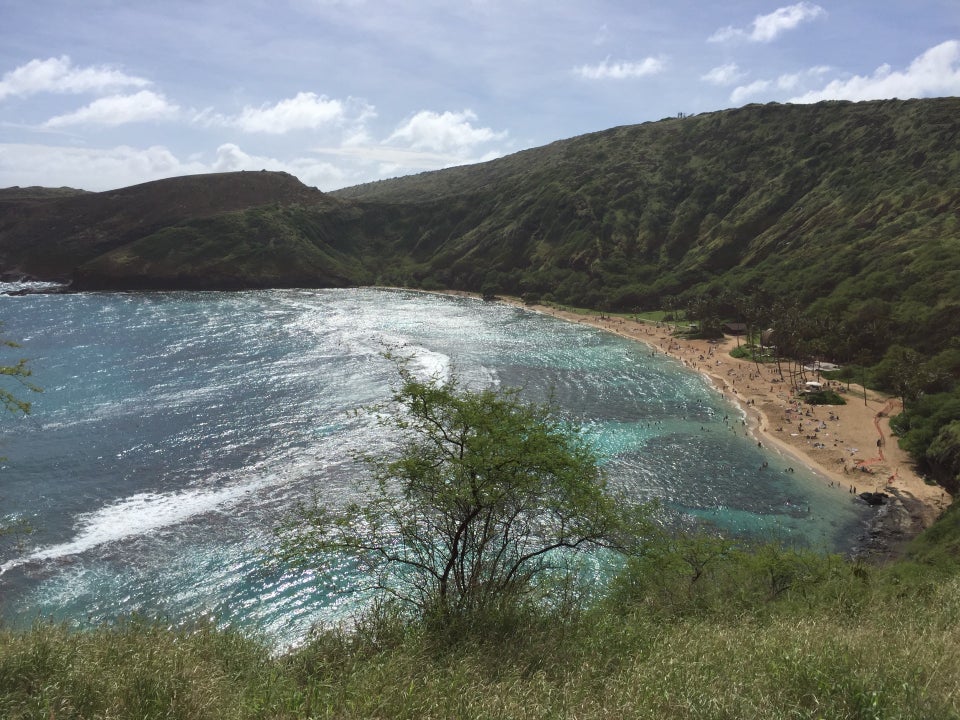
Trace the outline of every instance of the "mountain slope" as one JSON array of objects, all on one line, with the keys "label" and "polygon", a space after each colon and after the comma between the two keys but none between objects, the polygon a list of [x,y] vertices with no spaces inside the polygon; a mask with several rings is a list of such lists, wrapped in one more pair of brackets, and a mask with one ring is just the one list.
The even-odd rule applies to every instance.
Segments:
[{"label": "mountain slope", "polygon": [[540,294],[574,304],[623,310],[662,306],[669,296],[687,297],[724,288],[789,298],[826,312],[875,299],[920,305],[922,335],[935,325],[960,334],[960,285],[957,280],[960,229],[960,98],[757,106],[610,129],[514,154],[495,161],[320,193],[281,173],[232,173],[165,180],[110,192],[0,201],[0,262],[4,271],[63,278],[74,274],[83,287],[256,287],[293,284],[338,285],[372,282]]},{"label": "mountain slope", "polygon": [[[191,257],[193,265],[173,271],[190,287],[203,286],[204,276],[193,277],[191,268],[200,269],[210,262],[222,267],[225,275],[230,276],[229,265],[238,258],[238,247],[230,247],[230,238],[237,240],[245,234],[224,235],[216,219],[258,208],[301,208],[315,214],[340,209],[343,204],[283,173],[263,172],[239,172],[184,177],[157,181],[103,193],[34,196],[20,202],[9,198],[10,190],[0,195],[0,263],[6,274],[18,272],[47,279],[65,279],[76,273],[83,283],[92,286],[110,269],[123,271],[105,274],[101,281],[112,287],[126,287],[129,273],[130,285],[152,287],[151,273],[161,265],[146,266],[137,259],[142,251],[155,260],[175,237],[190,244],[206,234],[220,240],[205,249],[199,242],[184,257]],[[125,263],[108,262],[108,252],[125,259]],[[173,285],[169,275],[159,278],[157,285]],[[84,270],[84,265],[103,255],[101,262]],[[225,284],[243,286],[243,277]],[[328,280],[322,274],[315,279],[319,284]],[[172,245],[170,262],[178,255]],[[181,228],[181,233],[171,233],[172,228]],[[287,260],[297,262],[296,253]],[[222,225],[231,226],[229,221],[221,220]]]},{"label": "mountain slope", "polygon": [[219,214],[166,227],[102,255],[82,265],[74,272],[73,281],[78,288],[161,289],[232,289],[282,287],[341,287],[371,282],[353,251],[354,223],[350,215],[308,207],[270,205]]},{"label": "mountain slope", "polygon": [[659,305],[664,295],[683,292],[723,274],[724,282],[795,293],[809,302],[860,270],[873,254],[905,252],[927,239],[957,239],[960,202],[960,98],[930,100],[759,106],[618,128],[557,143],[489,163],[360,186],[332,193],[385,216],[382,229],[402,254],[418,263],[416,276],[445,285],[477,289],[486,280],[512,291],[535,291],[578,304],[626,309]]}]

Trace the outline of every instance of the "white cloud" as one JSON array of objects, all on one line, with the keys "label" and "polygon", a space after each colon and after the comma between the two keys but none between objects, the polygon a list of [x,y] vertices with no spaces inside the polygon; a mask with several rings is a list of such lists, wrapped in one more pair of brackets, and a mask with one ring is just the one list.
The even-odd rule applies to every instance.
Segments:
[{"label": "white cloud", "polygon": [[209,170],[215,172],[229,172],[243,170],[265,170],[284,171],[296,176],[306,184],[328,189],[342,186],[345,176],[342,170],[326,162],[318,162],[311,158],[299,158],[286,162],[273,158],[248,154],[235,144],[225,143],[217,148],[216,157]]},{"label": "white cloud", "polygon": [[210,171],[201,164],[195,162],[183,163],[165,147],[157,146],[140,149],[124,146],[102,149],[26,144],[0,144],[0,187],[15,185],[67,186],[90,190],[104,190],[122,187],[161,178]]},{"label": "white cloud", "polygon": [[[377,167],[376,176],[383,177],[417,171],[431,170],[491,160],[504,155],[500,148],[484,149],[484,147],[507,138],[508,132],[497,132],[488,127],[476,127],[477,116],[470,110],[459,112],[444,112],[420,111],[399,126],[382,142],[376,142],[364,131],[347,138],[337,146],[315,147],[312,152],[322,155],[340,158],[358,168]],[[357,181],[369,179],[367,170],[362,170]]]},{"label": "white cloud", "polygon": [[342,135],[341,145],[347,147],[359,147],[368,145],[374,142],[367,127],[363,123],[359,123],[351,128]]},{"label": "white cloud", "polygon": [[746,85],[735,88],[731,94],[731,102],[738,105],[750,97],[766,91],[771,85],[770,81],[766,80],[758,80]]},{"label": "white cloud", "polygon": [[377,144],[363,145],[354,144],[335,147],[319,147],[312,150],[318,154],[345,158],[366,163],[378,163],[383,167],[393,168],[397,171],[414,169],[419,170],[438,169],[498,157],[501,153],[494,152],[479,159],[472,159],[462,154],[437,152]]},{"label": "white cloud", "polygon": [[642,77],[656,74],[662,72],[665,68],[665,61],[661,58],[648,57],[639,62],[610,62],[609,58],[596,65],[586,65],[575,68],[574,72],[587,79],[622,79]]},{"label": "white cloud", "polygon": [[821,6],[805,2],[801,2],[794,5],[778,9],[772,13],[764,16],[758,16],[754,21],[753,28],[750,34],[750,40],[757,42],[769,42],[785,31],[794,29],[802,23],[825,16],[826,12]]},{"label": "white cloud", "polygon": [[343,102],[310,92],[300,92],[295,97],[282,100],[271,106],[265,104],[259,107],[245,107],[239,115],[231,117],[217,115],[211,120],[215,124],[221,124],[252,133],[281,134],[297,130],[314,130],[337,123],[343,119],[345,112]]},{"label": "white cloud", "polygon": [[796,4],[780,8],[766,15],[759,15],[755,17],[750,28],[746,29],[729,26],[720,29],[707,39],[711,42],[723,42],[744,39],[754,42],[770,42],[787,30],[791,30],[803,23],[825,16],[826,12],[821,6],[803,1]]},{"label": "white cloud", "polygon": [[282,100],[272,107],[264,105],[259,108],[246,107],[235,121],[236,126],[247,132],[260,132],[272,134],[282,134],[293,130],[314,129],[336,122],[342,118],[344,113],[343,104],[338,100],[332,100],[324,96],[319,96],[311,92],[300,92],[293,98]]},{"label": "white cloud", "polygon": [[800,85],[802,78],[802,73],[794,73],[792,74],[785,74],[778,77],[776,84],[778,89],[783,90],[792,90]]},{"label": "white cloud", "polygon": [[701,80],[720,86],[734,84],[747,75],[741,71],[736,63],[729,63],[724,65],[713,68],[707,73],[701,76]]},{"label": "white cloud", "polygon": [[[0,187],[37,185],[50,187],[67,186],[95,191],[104,191],[164,178],[203,173],[263,169],[288,172],[307,184],[329,190],[354,181],[353,177],[328,163],[305,157],[284,161],[273,158],[248,154],[232,143],[219,146],[212,161],[206,163],[200,155],[183,161],[163,145],[141,148],[126,146],[99,149],[29,144],[0,144]],[[370,178],[360,177],[357,181]]]},{"label": "white cloud", "polygon": [[478,117],[469,109],[461,112],[444,112],[420,111],[396,129],[386,140],[385,144],[401,144],[418,151],[430,151],[463,156],[476,146],[485,143],[500,140],[506,138],[507,132],[496,132],[487,127],[474,127],[473,123]]},{"label": "white cloud", "polygon": [[742,38],[746,36],[746,32],[741,29],[734,28],[733,26],[727,26],[716,31],[706,40],[709,42],[728,42],[737,39]]},{"label": "white cloud", "polygon": [[0,100],[10,96],[24,96],[42,93],[77,93],[92,92],[97,93],[108,92],[127,87],[144,87],[151,84],[149,80],[129,75],[109,66],[75,67],[68,56],[43,60],[35,59],[9,72],[5,73],[0,81]]},{"label": "white cloud", "polygon": [[913,60],[905,70],[894,71],[889,64],[880,65],[871,75],[859,75],[833,80],[821,89],[800,93],[802,86],[810,86],[813,81],[822,82],[822,77],[832,70],[825,66],[816,66],[800,73],[780,75],[776,80],[760,80],[734,89],[730,97],[731,101],[736,104],[772,89],[796,94],[786,102],[797,103],[812,103],[824,100],[840,100],[859,101],[895,98],[916,98],[960,95],[960,40],[949,40],[929,49]]},{"label": "white cloud", "polygon": [[[370,145],[366,146],[344,146],[332,148],[314,148],[318,154],[339,157],[359,163],[359,167],[377,166],[376,175],[381,178],[416,172],[435,170],[475,163],[486,162],[504,156],[500,150],[491,150],[478,156],[463,154],[450,154],[381,145]],[[365,182],[370,179],[364,171],[354,175],[353,183]]]},{"label": "white cloud", "polygon": [[784,74],[778,77],[776,81],[777,88],[785,91],[794,90],[803,84],[811,77],[819,77],[829,72],[830,68],[826,66],[815,66],[805,71],[791,74]]},{"label": "white cloud", "polygon": [[905,71],[893,71],[889,65],[881,65],[871,76],[855,76],[842,80],[834,80],[821,90],[812,91],[790,99],[793,103],[811,103],[823,100],[845,100],[858,101],[875,99],[908,98],[960,95],[960,40],[949,40],[931,48],[915,59]]},{"label": "white cloud", "polygon": [[809,81],[810,78],[818,78],[831,70],[826,66],[815,66],[801,72],[781,75],[775,80],[758,80],[748,85],[736,87],[731,94],[731,101],[736,104],[740,104],[751,96],[757,95],[774,88],[780,91],[792,91]]},{"label": "white cloud", "polygon": [[[428,111],[419,112],[401,124],[382,143],[375,140],[362,122],[375,115],[369,104],[348,102],[352,123],[345,123],[336,127],[340,139],[330,148],[313,150],[314,155],[277,157],[269,153],[270,144],[251,152],[234,143],[221,143],[213,153],[203,152],[180,156],[163,146],[98,148],[33,144],[0,144],[0,187],[15,185],[70,186],[90,190],[101,191],[179,175],[263,169],[289,172],[307,184],[327,190],[368,181],[390,174],[435,169],[492,159],[502,154],[493,144],[506,138],[508,134],[478,125],[476,115],[471,111],[437,113]],[[53,125],[105,121],[109,110],[130,120],[133,105],[123,99],[103,98],[99,104],[95,103],[69,116],[61,116]],[[187,111],[173,109],[180,118],[187,118]],[[212,124],[208,113],[202,120]]]},{"label": "white cloud", "polygon": [[162,95],[147,90],[131,95],[117,95],[97,99],[86,106],[68,114],[53,117],[43,125],[48,128],[58,128],[76,125],[90,125],[117,126],[130,123],[157,120],[171,119],[177,116],[179,112],[178,106],[172,104]]},{"label": "white cloud", "polygon": [[278,135],[300,130],[317,130],[347,127],[347,134],[364,136],[366,123],[377,116],[375,108],[364,100],[353,98],[343,100],[330,98],[310,92],[300,92],[294,97],[281,100],[273,105],[265,104],[259,107],[246,106],[238,115],[226,115],[205,110],[195,115],[194,122],[201,125],[236,128],[245,132]]}]

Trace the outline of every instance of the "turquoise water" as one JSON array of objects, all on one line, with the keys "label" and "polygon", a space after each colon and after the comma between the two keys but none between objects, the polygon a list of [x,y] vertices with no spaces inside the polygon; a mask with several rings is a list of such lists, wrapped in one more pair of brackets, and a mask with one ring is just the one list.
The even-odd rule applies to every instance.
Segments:
[{"label": "turquoise water", "polygon": [[207,613],[222,621],[260,630],[282,642],[295,642],[314,623],[340,616],[359,601],[338,591],[351,570],[326,578],[288,572],[267,562],[273,530],[297,502],[316,494],[332,505],[349,499],[359,469],[350,459],[352,450],[389,451],[391,441],[368,413],[354,411],[386,399],[397,378],[385,350],[409,354],[418,373],[443,377],[456,372],[469,386],[517,386],[533,401],[551,398],[587,431],[612,481],[643,499],[658,499],[668,522],[708,521],[732,532],[791,539],[829,550],[848,550],[862,531],[864,517],[845,492],[832,488],[788,460],[759,447],[738,422],[743,416],[701,377],[672,360],[612,334],[503,305],[419,293],[368,290],[45,295],[0,298],[5,336],[19,340],[43,389],[29,418],[4,420],[0,515],[27,520],[37,530],[20,549],[9,543],[0,549],[0,613],[6,623],[21,627],[41,615],[85,624],[139,611],[177,619]]}]

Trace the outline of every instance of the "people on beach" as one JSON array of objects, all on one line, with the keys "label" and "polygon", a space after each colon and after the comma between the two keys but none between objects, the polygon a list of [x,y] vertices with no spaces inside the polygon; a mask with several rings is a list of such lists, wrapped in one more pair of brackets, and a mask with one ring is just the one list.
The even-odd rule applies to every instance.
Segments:
[{"label": "people on beach", "polygon": [[[891,452],[891,458],[884,458],[885,437],[865,434],[881,431],[879,419],[893,414],[894,400],[888,400],[884,409],[872,418],[869,428],[850,417],[857,405],[827,410],[827,421],[820,419],[816,410],[793,393],[784,376],[777,375],[775,368],[740,362],[725,353],[733,348],[732,338],[720,342],[682,341],[673,336],[673,324],[660,321],[647,323],[637,318],[616,318],[603,313],[603,321],[593,314],[586,321],[629,338],[649,343],[651,357],[658,355],[658,349],[710,377],[723,399],[733,398],[749,412],[750,427],[744,418],[739,425],[745,436],[775,430],[771,435],[779,446],[806,457],[812,466],[818,467],[839,487],[842,478],[851,472],[845,454],[856,455],[856,444],[866,441],[875,443],[880,457],[867,459],[857,466],[862,473],[896,479],[909,488],[917,503],[911,510],[912,514],[923,513],[925,525],[930,523],[951,500],[947,494],[944,501],[914,473],[899,478],[888,470],[889,464],[896,461],[897,451]],[[544,307],[542,311],[574,321],[581,321],[584,315],[553,307]],[[826,386],[842,394],[846,388],[841,384],[826,380]],[[736,426],[726,415],[723,422],[737,435]],[[839,437],[841,421],[845,424],[844,441]],[[782,418],[780,423],[769,422],[778,415]],[[796,433],[794,428],[793,412],[797,414]]]}]

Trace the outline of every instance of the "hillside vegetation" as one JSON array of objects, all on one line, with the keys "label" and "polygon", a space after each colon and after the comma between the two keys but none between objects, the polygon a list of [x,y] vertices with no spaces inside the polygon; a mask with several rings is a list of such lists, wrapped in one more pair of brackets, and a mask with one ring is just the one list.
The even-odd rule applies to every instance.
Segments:
[{"label": "hillside vegetation", "polygon": [[[248,257],[241,246],[233,246],[238,239],[235,215],[257,208],[268,214],[270,208],[301,207],[318,213],[340,204],[285,173],[240,172],[185,177],[151,182],[107,192],[87,193],[66,190],[42,193],[33,188],[12,188],[0,191],[0,265],[5,275],[22,274],[40,279],[63,280],[75,277],[82,286],[88,274],[94,274],[102,285],[124,290],[150,281],[152,272],[166,269],[155,262],[169,253],[171,264],[177,264],[182,234],[162,231],[183,228],[210,245],[196,250],[197,265],[183,267],[179,276],[186,287],[202,287],[209,266],[241,264]],[[103,256],[121,248],[128,248],[119,268]],[[85,265],[101,258],[99,273],[83,271]],[[269,233],[249,241],[269,247]],[[244,269],[240,268],[235,286],[243,285]],[[258,220],[251,218],[247,221],[256,226]],[[164,277],[160,284],[170,284]],[[316,285],[323,281],[311,278]]]},{"label": "hillside vegetation", "polygon": [[874,296],[892,300],[919,281],[948,274],[930,295],[956,282],[960,220],[960,188],[953,180],[960,169],[960,99],[827,104],[808,106],[766,105],[612,129],[521,153],[489,163],[360,186],[333,193],[386,216],[383,233],[416,264],[412,279],[477,290],[485,280],[512,292],[535,291],[572,305],[625,310],[662,306],[664,296],[724,286],[788,295],[806,304],[835,298],[834,306]]},{"label": "hillside vegetation", "polygon": [[844,364],[847,376],[903,397],[909,409],[895,425],[923,469],[953,489],[960,485],[960,186],[960,97],[917,100],[753,106],[612,129],[550,144],[485,163],[373,183],[324,194],[283,173],[249,172],[170,179],[105,193],[0,191],[0,270],[43,278],[72,278],[77,289],[222,288],[383,284],[507,293],[607,311],[631,312],[662,307],[715,326],[722,320],[744,321],[755,331],[774,327],[780,350],[803,360],[818,357]]},{"label": "hillside vegetation", "polygon": [[[237,222],[196,222],[258,207],[264,237],[246,242],[268,245],[270,234],[295,234],[315,245],[329,245],[356,262],[315,274],[278,260],[289,276],[274,275],[279,284],[378,281],[479,291],[485,283],[511,293],[535,292],[574,305],[627,311],[663,306],[666,296],[700,293],[720,287],[787,296],[825,312],[874,299],[910,302],[914,329],[957,330],[960,208],[960,98],[926,100],[755,106],[617,128],[554,143],[486,163],[367,184],[325,195],[282,173],[229,173],[164,180],[110,192],[14,199],[0,190],[0,258],[5,269],[43,277],[68,277],[77,267],[85,284],[122,286],[127,277],[150,278],[155,259],[183,239],[160,230],[184,226],[209,243],[180,277],[192,287],[202,283],[207,264],[236,262],[247,255],[230,246]],[[122,271],[92,260],[133,243]],[[240,271],[236,284],[254,281]],[[324,221],[306,222],[305,215],[322,216]],[[301,213],[279,213],[290,206]]]}]

